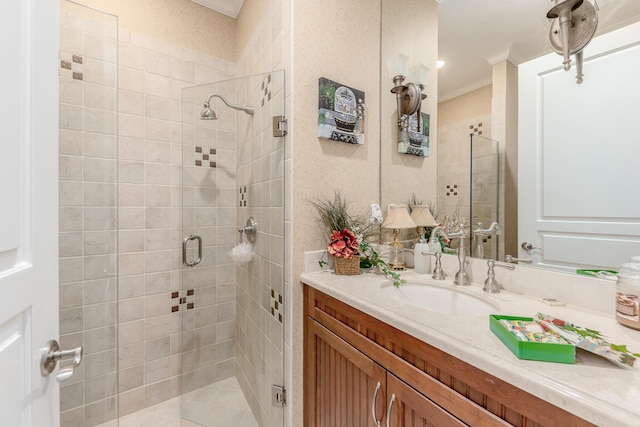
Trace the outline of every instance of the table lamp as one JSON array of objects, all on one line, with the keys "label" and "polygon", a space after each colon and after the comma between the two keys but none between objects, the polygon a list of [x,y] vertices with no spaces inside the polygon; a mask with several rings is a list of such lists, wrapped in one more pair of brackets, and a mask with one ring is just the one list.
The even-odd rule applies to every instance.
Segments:
[{"label": "table lamp", "polygon": [[426,232],[425,227],[434,227],[438,225],[437,221],[433,217],[427,205],[418,205],[413,207],[411,214],[411,219],[415,222],[416,226],[417,237],[414,239],[414,243],[419,242],[425,232]]},{"label": "table lamp", "polygon": [[408,212],[406,205],[400,205],[390,204],[387,212],[387,216],[382,225],[383,228],[393,229],[394,239],[391,245],[394,249],[394,255],[389,264],[391,269],[398,271],[406,270],[406,264],[404,261],[401,250],[402,246],[398,239],[399,229],[416,228],[416,223],[411,218]]}]

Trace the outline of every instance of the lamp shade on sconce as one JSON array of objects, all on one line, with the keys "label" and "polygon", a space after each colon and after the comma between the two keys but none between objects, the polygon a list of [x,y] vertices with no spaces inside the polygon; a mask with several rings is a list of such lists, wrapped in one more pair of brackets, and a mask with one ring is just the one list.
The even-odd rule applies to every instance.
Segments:
[{"label": "lamp shade on sconce", "polygon": [[423,64],[418,64],[410,69],[409,74],[408,80],[414,83],[422,86],[423,88],[427,86],[429,70],[431,70]]},{"label": "lamp shade on sconce", "polygon": [[401,76],[404,78],[406,77],[409,71],[409,66],[410,60],[409,56],[400,53],[396,53],[387,60],[387,67],[390,79],[393,79],[397,76]]}]

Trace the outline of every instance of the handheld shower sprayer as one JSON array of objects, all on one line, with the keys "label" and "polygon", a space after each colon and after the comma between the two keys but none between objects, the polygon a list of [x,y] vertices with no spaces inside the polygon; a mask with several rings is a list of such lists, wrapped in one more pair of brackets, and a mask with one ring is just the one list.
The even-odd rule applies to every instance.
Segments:
[{"label": "handheld shower sprayer", "polygon": [[233,109],[244,112],[249,115],[254,116],[254,108],[250,106],[240,106],[229,103],[225,98],[220,95],[214,94],[210,94],[205,101],[203,110],[201,112],[201,120],[216,120],[217,118],[215,111],[210,107],[210,103],[211,99],[215,97],[221,99],[224,103],[224,104]]}]

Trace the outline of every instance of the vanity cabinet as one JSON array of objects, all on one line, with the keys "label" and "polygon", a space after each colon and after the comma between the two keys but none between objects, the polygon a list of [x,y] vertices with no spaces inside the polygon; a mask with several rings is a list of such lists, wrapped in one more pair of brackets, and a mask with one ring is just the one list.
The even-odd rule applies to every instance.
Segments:
[{"label": "vanity cabinet", "polygon": [[315,384],[306,390],[308,401],[314,408],[307,412],[308,417],[305,425],[323,427],[377,426],[376,420],[383,426],[389,413],[391,419],[390,426],[464,426],[461,422],[392,374],[368,357],[314,320],[308,318],[308,344],[312,351],[311,356],[316,363],[309,363],[307,370],[314,380],[304,382],[308,385]]},{"label": "vanity cabinet", "polygon": [[[309,286],[305,286],[305,427],[336,427],[377,426],[376,421],[382,426],[502,426],[536,427],[541,426],[593,426],[589,422],[478,369],[436,348]],[[391,416],[387,425],[387,412]]]}]

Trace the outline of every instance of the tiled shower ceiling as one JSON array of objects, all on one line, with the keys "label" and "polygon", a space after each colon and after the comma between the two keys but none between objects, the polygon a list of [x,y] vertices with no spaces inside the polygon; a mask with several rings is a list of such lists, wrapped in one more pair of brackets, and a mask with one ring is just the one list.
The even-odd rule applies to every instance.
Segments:
[{"label": "tiled shower ceiling", "polygon": [[218,12],[222,13],[235,19],[238,15],[242,7],[244,0],[190,0],[196,3],[214,10]]}]

